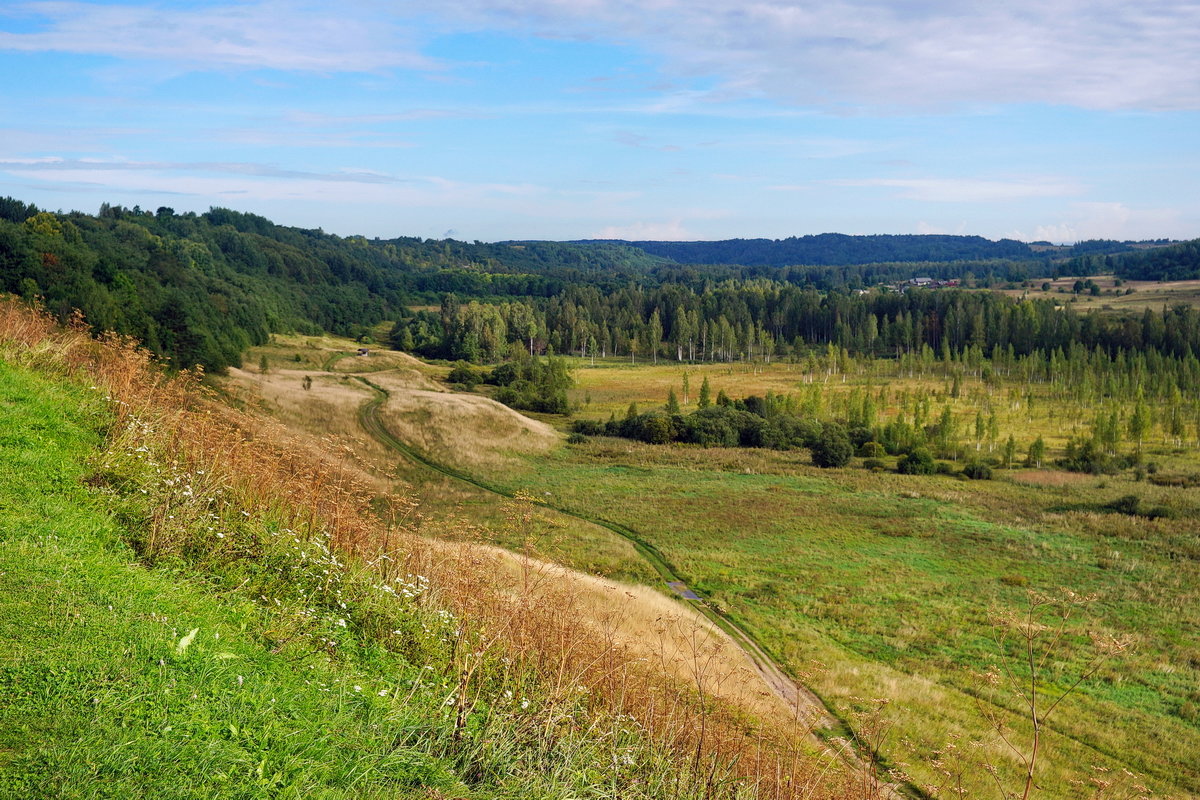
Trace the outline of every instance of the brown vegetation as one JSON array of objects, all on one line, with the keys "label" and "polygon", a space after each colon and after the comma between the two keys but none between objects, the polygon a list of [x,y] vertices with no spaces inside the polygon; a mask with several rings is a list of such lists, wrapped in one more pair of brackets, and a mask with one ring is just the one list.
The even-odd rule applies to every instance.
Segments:
[{"label": "brown vegetation", "polygon": [[[630,623],[625,603],[608,601],[604,595],[626,590],[590,587],[531,560],[515,564],[481,547],[430,542],[414,531],[410,501],[404,496],[381,497],[354,471],[286,433],[278,424],[219,404],[202,389],[195,375],[165,376],[133,342],[115,337],[92,341],[79,326],[66,329],[12,301],[0,301],[0,338],[19,359],[82,377],[110,398],[116,419],[110,434],[123,448],[154,435],[176,459],[169,467],[189,477],[189,491],[156,510],[138,535],[139,550],[147,561],[207,544],[217,559],[244,555],[220,550],[219,540],[179,540],[188,533],[173,519],[198,511],[202,496],[232,498],[240,507],[271,515],[302,539],[318,541],[324,536],[344,561],[383,572],[402,570],[429,578],[432,599],[465,622],[454,647],[460,687],[453,697],[463,721],[481,697],[473,678],[483,660],[500,659],[532,672],[553,701],[519,733],[551,743],[579,721],[578,710],[585,707],[596,737],[632,718],[642,732],[676,755],[677,781],[694,797],[866,797],[884,790],[874,777],[847,775],[833,751],[814,752],[805,719],[755,718],[744,705],[727,701],[750,691],[726,688],[742,683],[720,655],[721,640],[706,627],[669,614],[659,618],[662,637],[643,638],[645,620]],[[512,526],[527,525],[531,504],[517,501],[505,510]]]}]

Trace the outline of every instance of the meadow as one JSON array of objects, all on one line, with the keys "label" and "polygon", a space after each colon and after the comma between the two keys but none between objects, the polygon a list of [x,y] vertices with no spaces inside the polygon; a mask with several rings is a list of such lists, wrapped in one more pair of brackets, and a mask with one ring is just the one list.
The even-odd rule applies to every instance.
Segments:
[{"label": "meadow", "polygon": [[[994,481],[967,481],[953,475],[909,476],[863,468],[860,458],[844,469],[817,470],[806,452],[648,444],[600,436],[582,443],[461,459],[454,465],[494,486],[627,526],[656,547],[691,586],[741,623],[799,680],[816,691],[835,714],[869,740],[888,764],[930,791],[959,780],[972,797],[995,792],[992,768],[1008,791],[1017,786],[1033,740],[1027,714],[1001,675],[1020,655],[1006,635],[1036,595],[1064,599],[1071,612],[1060,639],[1034,643],[1043,659],[1040,688],[1052,699],[1086,677],[1054,711],[1039,746],[1036,783],[1046,797],[1080,797],[1104,785],[1132,792],[1140,779],[1162,796],[1188,796],[1200,792],[1200,595],[1199,489],[1156,485],[1134,470],[1099,477],[1048,468],[1072,435],[1084,432],[1097,408],[1049,383],[1018,388],[961,372],[956,392],[949,372],[910,372],[887,360],[814,371],[799,363],[713,365],[637,364],[616,360],[575,362],[575,417],[599,419],[662,406],[672,389],[686,411],[695,407],[699,385],[707,377],[714,395],[817,394],[825,417],[841,415],[853,395],[883,397],[877,408],[881,422],[924,399],[934,408],[949,406],[962,431],[966,454],[996,458],[1010,433],[1020,444],[1013,469],[997,469]],[[559,561],[647,581],[594,551],[604,537],[582,537],[562,526],[538,543]],[[1143,459],[1182,474],[1197,469],[1194,447],[1153,426],[1142,443]],[[1130,494],[1171,513],[1152,518],[1119,512],[1111,503]],[[1021,468],[1027,445],[1039,435],[1047,442],[1046,469]],[[434,411],[416,422],[389,417],[395,428],[420,443],[419,427],[438,417]],[[997,430],[975,438],[972,423],[984,407],[995,412]],[[484,521],[478,534],[511,547],[525,546]],[[566,432],[570,420],[552,415],[531,415]],[[436,385],[449,367],[426,365],[423,374]],[[470,429],[456,431],[461,448],[471,447]],[[455,448],[443,445],[435,455],[449,463]],[[1142,777],[1122,778],[1124,768]]]},{"label": "meadow", "polygon": [[[1030,279],[1028,288],[997,290],[1012,297],[1048,298],[1060,300],[1064,303],[1075,302],[1080,310],[1098,309],[1107,312],[1142,312],[1147,309],[1157,312],[1163,308],[1183,304],[1195,307],[1200,306],[1200,280],[1160,281],[1118,280],[1112,275],[1078,277],[1038,278]],[[1089,292],[1073,295],[1074,282],[1091,280],[1099,288],[1100,294],[1093,297]]]},{"label": "meadow", "polygon": [[[429,536],[405,494],[381,490],[367,462],[331,443],[219,402],[190,375],[165,376],[132,343],[113,336],[97,342],[13,302],[0,303],[0,492],[0,627],[6,639],[0,679],[0,797],[344,797],[839,798],[862,797],[868,784],[828,748],[815,748],[802,721],[756,690],[747,664],[712,626],[646,590],[579,575],[528,557]],[[499,504],[509,535],[520,540],[536,511],[527,499]]]},{"label": "meadow", "polygon": [[[926,764],[949,742],[979,741],[975,759],[1017,765],[987,738],[976,702],[986,695],[980,675],[1001,659],[994,621],[1022,611],[1031,590],[1052,594],[1065,589],[1097,598],[1072,625],[1078,640],[1051,655],[1056,686],[1087,667],[1089,632],[1137,641],[1135,649],[1111,660],[1063,706],[1052,726],[1059,734],[1038,783],[1066,797],[1083,764],[1125,765],[1171,791],[1200,792],[1200,734],[1197,714],[1200,625],[1198,582],[1200,491],[1152,485],[1136,475],[1094,476],[1050,470],[999,470],[995,481],[964,481],[948,476],[908,476],[862,469],[820,470],[810,466],[807,452],[658,446],[601,437],[534,461],[525,474],[508,479],[551,493],[561,505],[598,508],[647,537],[701,590],[749,625],[764,643],[844,716],[862,712],[865,698],[886,697],[894,728],[884,750],[916,776],[934,779]],[[702,379],[733,397],[804,391],[818,381],[830,411],[857,389],[886,387],[892,397],[918,393],[950,406],[966,431],[977,404],[997,396],[999,436],[968,443],[967,452],[996,455],[996,442],[1011,434],[1024,444],[1043,435],[1051,459],[1091,415],[1039,385],[1014,394],[967,378],[954,399],[947,379],[902,376],[893,365],[877,362],[849,375],[811,375],[792,364],[688,367],[691,402]],[[582,415],[604,418],[635,402],[643,409],[662,404],[669,388],[681,396],[682,367],[610,365],[576,370]],[[1198,467],[1197,451],[1164,435],[1146,439],[1144,457],[1187,472]],[[1104,506],[1131,493],[1172,510],[1171,518],[1149,519],[1114,512]],[[881,417],[900,409],[881,407]]]}]

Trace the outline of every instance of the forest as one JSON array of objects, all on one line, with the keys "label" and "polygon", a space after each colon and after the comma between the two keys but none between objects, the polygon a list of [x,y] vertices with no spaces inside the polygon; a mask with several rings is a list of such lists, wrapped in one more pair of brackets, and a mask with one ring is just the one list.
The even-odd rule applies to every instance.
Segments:
[{"label": "forest", "polygon": [[[93,329],[132,336],[179,368],[199,365],[211,371],[239,364],[241,353],[273,332],[330,332],[359,339],[382,320],[395,320],[391,344],[431,357],[478,362],[499,362],[518,347],[532,354],[551,352],[650,359],[725,361],[797,357],[830,344],[856,355],[900,355],[930,348],[940,356],[975,350],[1024,356],[1081,347],[1108,355],[1140,353],[1185,360],[1200,352],[1200,331],[1194,310],[1182,307],[1144,313],[1140,318],[1077,312],[1050,299],[1022,300],[979,291],[937,290],[886,291],[887,284],[920,275],[984,286],[1086,267],[1144,279],[1200,275],[1200,244],[1194,242],[1112,255],[1119,243],[1083,243],[1050,261],[1045,254],[1029,260],[1026,245],[967,237],[805,237],[782,240],[797,263],[778,268],[720,241],[704,252],[713,260],[741,258],[743,264],[682,264],[624,243],[464,242],[406,237],[378,241],[281,226],[259,216],[216,207],[203,214],[103,205],[98,214],[48,212],[10,197],[0,202],[0,290],[39,300],[64,321],[77,309]],[[989,260],[902,261],[913,258],[985,257]]]}]

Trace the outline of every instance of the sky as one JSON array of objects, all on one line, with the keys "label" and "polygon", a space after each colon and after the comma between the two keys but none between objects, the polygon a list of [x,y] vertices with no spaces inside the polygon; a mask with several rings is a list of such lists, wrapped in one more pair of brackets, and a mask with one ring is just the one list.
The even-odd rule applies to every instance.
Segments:
[{"label": "sky", "polygon": [[1197,238],[1200,229],[1200,1],[1187,0],[543,0],[148,2],[3,2],[0,15],[0,193],[53,210],[97,211],[101,203],[202,212],[216,205],[260,214],[277,222],[344,235],[474,240],[603,238],[701,240],[839,233],[950,233],[1037,240]]}]

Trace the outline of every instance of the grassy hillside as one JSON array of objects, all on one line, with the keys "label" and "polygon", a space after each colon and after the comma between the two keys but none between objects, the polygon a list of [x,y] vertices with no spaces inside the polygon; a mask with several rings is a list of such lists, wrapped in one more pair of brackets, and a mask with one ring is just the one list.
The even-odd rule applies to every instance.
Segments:
[{"label": "grassy hillside", "polygon": [[396,740],[398,733],[445,723],[432,692],[415,691],[401,704],[393,696],[409,693],[418,673],[402,659],[384,656],[336,662],[293,653],[285,657],[264,646],[281,619],[243,597],[222,603],[205,584],[183,581],[176,570],[142,568],[125,542],[130,536],[114,516],[109,499],[87,486],[96,480],[91,464],[102,445],[101,429],[114,421],[99,393],[84,386],[50,380],[0,362],[0,428],[8,432],[0,446],[0,634],[6,646],[0,668],[0,797],[197,797],[230,796],[363,797],[428,796],[427,788],[467,795],[452,759],[436,757],[428,742]]},{"label": "grassy hillside", "polygon": [[[144,354],[117,340],[99,344],[7,302],[0,307],[0,507],[0,621],[7,646],[0,669],[0,796],[615,798],[861,797],[837,757],[814,749],[804,728],[783,718],[754,717],[716,684],[733,678],[710,667],[721,642],[696,627],[638,633],[640,647],[632,647],[616,585],[586,586],[543,565],[469,545],[449,545],[415,536],[404,497],[374,491],[332,453],[315,450],[277,426],[211,402],[187,377],[166,379],[149,367]],[[520,500],[502,512],[517,535],[533,510]]]},{"label": "grassy hillside", "polygon": [[[944,785],[949,753],[972,796],[990,796],[989,764],[1008,787],[1017,786],[1032,739],[1019,698],[993,682],[1006,666],[1028,679],[1003,631],[1029,609],[1030,596],[1059,598],[1070,613],[1062,640],[1037,642],[1040,692],[1053,699],[1086,676],[1052,715],[1041,742],[1037,770],[1040,797],[1079,797],[1078,786],[1128,768],[1165,796],[1191,796],[1200,790],[1197,676],[1200,633],[1195,573],[1197,490],[1153,483],[1130,471],[1121,476],[1095,476],[1044,469],[999,470],[993,481],[966,481],[950,476],[908,476],[864,469],[860,458],[843,470],[816,470],[806,452],[652,445],[598,437],[545,454],[525,453],[524,468],[474,461],[470,469],[493,484],[550,497],[550,502],[628,526],[657,547],[692,585],[750,627],[775,654],[854,726],[871,730],[877,712],[889,732],[879,748],[922,786]],[[1108,398],[1074,398],[1072,386],[1035,383],[1014,394],[976,376],[964,375],[956,397],[947,376],[900,372],[890,363],[860,364],[847,375],[810,375],[796,364],[689,365],[692,407],[702,378],[735,397],[823,389],[822,413],[837,418],[850,398],[870,386],[881,417],[897,414],[908,396],[949,405],[970,452],[994,458],[1009,431],[1019,436],[1019,458],[1036,435],[1044,436],[1052,459]],[[672,386],[681,399],[682,365],[631,365],[610,360],[577,368],[579,415],[602,419],[625,411],[631,401],[646,409],[661,405]],[[1143,444],[1143,458],[1176,475],[1197,471],[1195,447],[1156,427]],[[1122,511],[1113,503],[1128,494],[1171,512],[1153,519]],[[575,563],[589,563],[592,542],[564,535],[557,552]],[[975,436],[970,420],[986,405],[996,410],[1000,437]],[[1019,751],[1007,748],[991,723],[1000,721]]]}]

